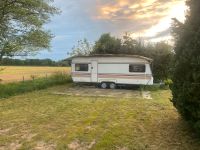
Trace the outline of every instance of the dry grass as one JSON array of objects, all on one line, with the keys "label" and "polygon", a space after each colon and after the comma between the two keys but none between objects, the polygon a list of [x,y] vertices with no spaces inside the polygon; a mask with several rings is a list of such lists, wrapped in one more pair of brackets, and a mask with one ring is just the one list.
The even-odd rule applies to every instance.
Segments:
[{"label": "dry grass", "polygon": [[24,76],[25,81],[26,80],[29,80],[33,78],[43,77],[47,76],[60,72],[66,73],[70,73],[70,68],[68,67],[27,67],[21,66],[23,67],[13,66],[2,66],[1,65],[0,70],[2,69],[4,70],[0,71],[0,78],[4,84],[5,83],[18,81],[22,81]]},{"label": "dry grass", "polygon": [[163,150],[167,149],[172,150],[178,149],[185,150],[197,150],[200,146],[200,142],[191,131],[186,123],[181,119],[169,100],[171,96],[170,91],[166,90],[162,91],[153,91],[152,94],[153,100],[145,100],[141,98],[136,98],[128,99],[121,97],[116,98],[106,97],[85,97],[72,95],[72,96],[52,94],[53,92],[66,90],[67,86],[58,86],[47,90],[26,94],[14,97],[8,99],[0,100],[0,149],[18,149],[63,149],[85,150],[89,149],[100,150],[135,150]]}]

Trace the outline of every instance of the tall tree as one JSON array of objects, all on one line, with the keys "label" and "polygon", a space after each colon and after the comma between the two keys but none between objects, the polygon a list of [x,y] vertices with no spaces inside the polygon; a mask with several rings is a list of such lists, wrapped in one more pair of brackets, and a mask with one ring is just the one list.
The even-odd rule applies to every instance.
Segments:
[{"label": "tall tree", "polygon": [[143,39],[142,38],[138,38],[136,39],[132,38],[130,34],[129,33],[125,33],[124,37],[123,35],[121,50],[120,49],[120,53],[128,54],[137,55],[143,55],[144,53],[145,47],[145,43]]},{"label": "tall tree", "polygon": [[172,101],[174,105],[178,110],[182,116],[192,124],[195,129],[200,133],[200,76],[200,16],[199,18],[200,10],[200,0],[187,0],[186,3],[189,9],[188,10],[185,23],[180,23],[179,21],[175,20],[173,27],[173,32],[175,36],[176,41],[175,50],[175,66],[173,74],[173,82],[172,91],[173,97]]},{"label": "tall tree", "polygon": [[59,13],[58,9],[49,4],[54,0],[0,0],[0,63],[4,55],[5,56],[27,55],[38,51],[42,49],[50,49],[50,41],[52,37],[51,33],[43,28],[43,25],[49,21],[50,21],[50,16],[55,15],[53,14]]},{"label": "tall tree", "polygon": [[137,42],[138,44],[137,40],[133,39],[129,33],[125,33],[124,37],[123,35],[122,44],[121,51],[124,53],[128,54],[132,54],[137,53],[136,50],[137,52],[136,48]]},{"label": "tall tree", "polygon": [[116,38],[112,36],[108,33],[104,34],[102,34],[98,41],[95,42],[93,53],[98,54],[116,54],[120,53],[121,45],[121,39]]}]

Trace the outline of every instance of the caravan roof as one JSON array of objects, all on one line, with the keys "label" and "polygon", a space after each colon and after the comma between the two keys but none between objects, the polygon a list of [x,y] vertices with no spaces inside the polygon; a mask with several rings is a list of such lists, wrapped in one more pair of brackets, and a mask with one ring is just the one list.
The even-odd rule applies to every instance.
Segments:
[{"label": "caravan roof", "polygon": [[82,56],[74,56],[68,59],[79,58],[83,58],[98,57],[127,57],[138,58],[143,59],[149,62],[150,62],[154,61],[150,58],[144,57],[145,56],[135,55],[131,55],[117,54],[94,54],[96,55]]}]

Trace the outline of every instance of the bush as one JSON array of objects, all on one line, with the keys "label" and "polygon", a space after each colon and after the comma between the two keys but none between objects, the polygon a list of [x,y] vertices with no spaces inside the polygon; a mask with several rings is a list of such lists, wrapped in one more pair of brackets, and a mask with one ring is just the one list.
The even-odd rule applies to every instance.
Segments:
[{"label": "bush", "polygon": [[173,83],[174,82],[170,79],[166,79],[168,80],[164,80],[164,84],[167,86],[171,86]]},{"label": "bush", "polygon": [[173,84],[171,88],[173,97],[172,102],[184,119],[188,121],[195,130],[200,134],[200,20],[195,18],[199,18],[200,8],[200,0],[187,0],[187,4],[189,7],[187,18],[184,24],[182,24],[176,20],[174,22],[174,32],[176,40],[175,55],[175,61],[172,79],[173,80]]},{"label": "bush", "polygon": [[39,90],[47,88],[51,86],[58,85],[60,85],[72,82],[71,77],[69,75],[63,74],[57,74],[55,75],[50,76],[52,77],[44,78],[39,78],[34,80],[21,82],[13,83],[4,84],[0,84],[0,98],[7,98],[7,97],[16,95],[20,94],[37,90]]}]

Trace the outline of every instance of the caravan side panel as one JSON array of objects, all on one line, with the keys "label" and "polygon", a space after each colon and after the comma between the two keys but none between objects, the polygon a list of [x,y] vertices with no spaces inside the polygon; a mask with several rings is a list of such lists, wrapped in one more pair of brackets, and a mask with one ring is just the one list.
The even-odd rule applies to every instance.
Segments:
[{"label": "caravan side panel", "polygon": [[142,84],[144,85],[149,84],[149,85],[153,84],[153,79],[150,71],[150,67],[149,64],[144,64],[146,69],[145,68],[145,72],[133,72],[135,73],[129,72],[129,65],[131,65],[127,63],[121,64],[113,63],[105,64],[99,64],[98,67],[98,82],[114,82],[117,84]]},{"label": "caravan side panel", "polygon": [[[117,84],[141,84],[146,85],[146,84],[150,85],[153,84],[153,79],[151,71],[150,64],[145,60],[136,58],[132,58],[126,57],[128,58],[122,57],[124,58],[118,57],[85,57],[87,58],[81,57],[77,57],[79,58],[74,58],[72,61],[72,77],[74,82],[95,82],[99,83],[104,82],[113,82]],[[130,64],[138,64],[145,65],[145,72],[130,72],[129,70]],[[88,64],[88,70],[86,71],[78,71],[75,65],[77,64]],[[96,74],[94,79],[94,75],[91,74],[95,71],[90,70],[95,68],[92,66],[92,62],[98,62],[96,63],[98,64],[93,66],[97,66],[97,69]]]},{"label": "caravan side panel", "polygon": [[[72,66],[72,73],[71,71],[72,78],[74,82],[91,82],[91,72],[90,67],[91,69],[91,64],[87,63],[78,62],[76,63],[72,63],[71,68]],[[76,71],[76,66],[75,65],[78,64],[87,64],[88,66],[88,71]]]}]

